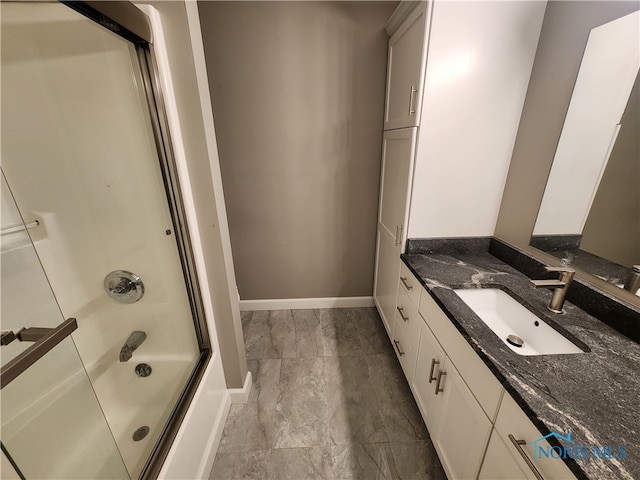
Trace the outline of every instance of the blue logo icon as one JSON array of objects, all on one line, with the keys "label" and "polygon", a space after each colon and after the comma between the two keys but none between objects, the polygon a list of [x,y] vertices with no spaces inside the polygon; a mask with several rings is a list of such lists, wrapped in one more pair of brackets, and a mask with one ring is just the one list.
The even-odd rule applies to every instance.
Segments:
[{"label": "blue logo icon", "polygon": [[[551,458],[554,459],[564,459],[568,458],[582,460],[625,459],[627,456],[627,449],[626,445],[620,445],[615,447],[610,445],[578,445],[572,440],[570,431],[563,435],[557,432],[551,432],[551,433],[537,439],[532,442],[534,450],[534,461]],[[562,446],[551,446],[547,442],[541,442],[550,438],[554,437],[559,440]]]}]

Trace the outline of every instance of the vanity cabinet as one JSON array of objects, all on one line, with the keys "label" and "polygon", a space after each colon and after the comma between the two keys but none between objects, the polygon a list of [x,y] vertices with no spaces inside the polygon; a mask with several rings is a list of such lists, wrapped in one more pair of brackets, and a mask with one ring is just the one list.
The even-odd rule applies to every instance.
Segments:
[{"label": "vanity cabinet", "polygon": [[[564,462],[558,459],[538,459],[533,463],[533,442],[541,438],[541,434],[511,397],[428,292],[403,262],[396,280],[397,305],[390,337],[445,472],[450,479],[513,480],[536,478],[531,465],[547,480],[565,480],[575,478]],[[546,441],[540,440],[542,446],[548,445]]]},{"label": "vanity cabinet", "polygon": [[[446,355],[451,361],[466,383],[480,406],[486,417],[492,421],[495,420],[503,390],[499,382],[448,318],[425,289],[422,289],[419,307],[419,314]],[[428,365],[422,365],[421,368],[430,370],[430,360]]]},{"label": "vanity cabinet", "polygon": [[[417,2],[417,4],[404,4],[405,11],[398,11],[387,25],[387,31],[391,35],[388,46],[388,62],[385,107],[385,116],[384,129],[387,130],[419,126],[424,78],[425,58],[425,29],[427,14],[433,2]],[[406,16],[399,24],[397,17]]]},{"label": "vanity cabinet", "polygon": [[468,344],[431,297],[427,291],[422,289],[419,307],[419,314],[422,321],[415,373],[411,384],[418,404],[444,469],[449,478],[471,479],[477,476],[492,428],[492,421],[497,411],[503,390],[500,384],[472,350],[464,348]]}]

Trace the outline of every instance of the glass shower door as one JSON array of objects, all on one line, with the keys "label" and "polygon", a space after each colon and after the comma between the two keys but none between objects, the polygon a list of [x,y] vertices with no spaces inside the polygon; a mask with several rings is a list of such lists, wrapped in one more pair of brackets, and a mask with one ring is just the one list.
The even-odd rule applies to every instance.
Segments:
[{"label": "glass shower door", "polygon": [[[169,159],[171,150],[158,134],[159,115],[148,87],[152,75],[145,63],[150,46],[128,40],[60,2],[1,2],[2,169],[21,215],[27,223],[38,223],[28,232],[63,316],[77,318],[78,329],[71,336],[130,477],[139,478],[154,468],[148,463],[185,391],[208,353],[205,334],[196,329],[199,303],[183,234],[185,230]],[[85,433],[74,439],[77,455],[92,455],[101,449],[84,442]],[[59,424],[41,434],[56,437],[56,429],[70,426]],[[58,377],[55,386],[64,390],[67,380]]]},{"label": "glass shower door", "polygon": [[2,356],[2,400],[0,413],[2,418],[3,478],[9,478],[6,462],[12,463],[17,478],[60,479],[128,479],[127,471],[72,339],[68,336],[13,380],[7,382],[7,368],[15,358],[33,351],[35,342],[28,340],[27,331],[20,332],[23,327],[34,327],[54,329],[65,321],[54,297],[49,284],[5,180],[3,174],[0,189],[1,214],[0,263],[1,276],[0,307],[3,335]]}]

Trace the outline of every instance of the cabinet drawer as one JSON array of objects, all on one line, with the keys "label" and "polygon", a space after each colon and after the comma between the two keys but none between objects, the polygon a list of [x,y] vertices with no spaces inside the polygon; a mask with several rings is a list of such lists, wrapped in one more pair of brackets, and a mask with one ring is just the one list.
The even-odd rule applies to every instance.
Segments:
[{"label": "cabinet drawer", "polygon": [[503,389],[500,383],[467,342],[425,289],[422,289],[419,308],[419,312],[434,334],[472,392],[490,420],[495,419]]},{"label": "cabinet drawer", "polygon": [[[402,317],[399,310],[396,311],[395,325],[393,336],[393,342],[396,353],[399,359],[406,377],[409,384],[412,382],[415,370],[420,331],[420,322],[422,322],[417,312],[417,308],[411,308],[412,303],[402,291],[399,295],[399,302],[398,306],[402,308],[401,305],[408,305],[406,310],[403,309]],[[403,315],[407,320],[402,319]]]},{"label": "cabinet drawer", "polygon": [[415,276],[402,261],[401,265],[399,282],[400,282],[399,290],[404,291],[416,306],[417,307],[419,305],[420,295],[422,288],[421,284]]},{"label": "cabinet drawer", "polygon": [[[525,441],[521,448],[546,480],[564,480],[576,478],[562,459],[541,457],[534,460],[533,442],[539,439],[543,436],[516,403],[510,395],[505,392],[495,424],[495,428],[513,457],[519,465],[522,471],[526,472],[527,478],[535,478],[530,468],[509,437],[510,434],[517,440]],[[546,449],[549,444],[544,440],[540,440],[536,445]],[[557,432],[562,435],[568,432]]]},{"label": "cabinet drawer", "polygon": [[[419,342],[420,328],[424,323],[418,312],[418,306],[413,303],[403,291],[399,292],[395,318],[395,331],[401,331],[407,342],[417,351],[417,347]],[[411,382],[411,377],[407,379]]]},{"label": "cabinet drawer", "polygon": [[[395,314],[396,322],[396,328],[402,328],[406,329],[413,328],[415,335],[419,334],[418,325],[419,327],[419,322],[423,322],[418,312],[418,305],[413,303],[408,295],[403,290],[399,290]],[[417,344],[417,336],[415,340]]]}]

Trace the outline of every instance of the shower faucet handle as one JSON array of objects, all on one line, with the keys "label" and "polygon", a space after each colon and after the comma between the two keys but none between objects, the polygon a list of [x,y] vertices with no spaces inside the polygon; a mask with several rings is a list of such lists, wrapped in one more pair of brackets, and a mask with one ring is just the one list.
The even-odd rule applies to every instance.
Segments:
[{"label": "shower faucet handle", "polygon": [[123,270],[117,270],[109,273],[104,280],[104,289],[111,298],[120,303],[127,304],[134,303],[140,300],[144,294],[145,290],[144,285],[140,277],[134,273]]},{"label": "shower faucet handle", "polygon": [[121,278],[120,282],[111,289],[111,292],[120,295],[126,294],[135,289],[136,287],[134,282],[127,278]]}]

